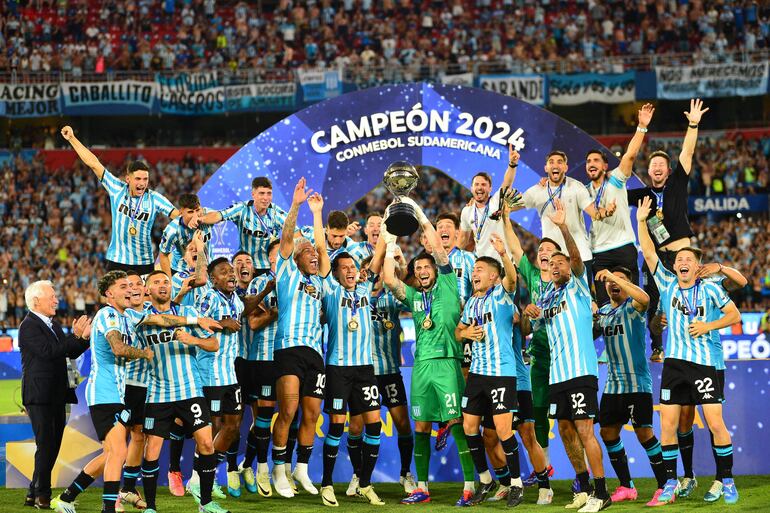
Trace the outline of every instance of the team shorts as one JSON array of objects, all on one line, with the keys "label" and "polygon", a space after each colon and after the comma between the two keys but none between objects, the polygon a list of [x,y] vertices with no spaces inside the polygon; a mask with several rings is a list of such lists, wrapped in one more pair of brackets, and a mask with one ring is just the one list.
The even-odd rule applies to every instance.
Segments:
[{"label": "team shorts", "polygon": [[178,418],[182,421],[186,436],[191,437],[193,433],[211,424],[211,415],[207,400],[201,396],[189,399],[164,403],[151,403],[146,406],[143,432],[166,439],[171,439],[171,433],[177,428],[174,419]]},{"label": "team shorts", "polygon": [[463,413],[480,416],[486,415],[491,416],[515,412],[517,409],[516,376],[489,376],[469,373],[461,405]]},{"label": "team shorts", "polygon": [[624,425],[630,421],[634,429],[653,426],[653,400],[652,393],[641,392],[637,393],[603,394],[600,401],[599,422],[601,427],[616,425]]},{"label": "team shorts", "polygon": [[598,413],[598,402],[597,398],[598,380],[596,376],[583,376],[560,383],[550,385],[550,394],[549,417],[558,420],[570,420],[595,419]]},{"label": "team shorts", "polygon": [[472,359],[472,340],[463,339],[462,344],[463,354],[463,358],[462,362],[461,367],[465,369],[470,368],[471,363]]},{"label": "team shorts", "polygon": [[357,366],[340,366],[328,365],[326,369],[326,382],[324,404],[324,410],[327,414],[344,415],[349,410],[351,417],[366,412],[373,411],[381,409],[380,394],[372,365]]},{"label": "team shorts", "polygon": [[99,441],[104,441],[108,433],[115,425],[120,424],[129,428],[129,423],[131,415],[124,404],[119,403],[110,403],[106,404],[100,404],[89,406],[90,415]]},{"label": "team shorts", "polygon": [[249,373],[248,364],[247,360],[241,357],[237,357],[234,362],[234,368],[237,382],[242,391],[242,400],[247,403],[247,391],[253,388],[252,381],[253,375]]},{"label": "team shorts", "polygon": [[407,395],[402,375],[399,372],[385,375],[376,376],[378,387],[382,396],[382,402],[384,406],[390,409],[400,406],[408,406]]},{"label": "team shorts", "polygon": [[325,367],[323,359],[314,349],[305,346],[288,348],[275,351],[274,356],[275,380],[287,375],[298,376],[300,383],[300,397],[310,397],[324,399],[325,377]]},{"label": "team shorts", "polygon": [[[531,390],[518,390],[516,394],[517,398],[517,411],[513,413],[512,422],[512,429],[516,430],[523,423],[527,422],[534,423],[534,418],[532,396]],[[491,410],[482,417],[481,426],[486,429],[496,430]]]},{"label": "team shorts", "polygon": [[144,421],[145,410],[147,391],[147,387],[144,387],[132,385],[126,385],[124,397],[125,408],[130,412],[129,426],[138,425],[142,425]]},{"label": "team shorts", "polygon": [[667,358],[664,361],[661,381],[660,400],[661,404],[690,405],[722,403],[723,398],[723,380],[715,367],[702,365],[679,359]]},{"label": "team shorts", "polygon": [[244,373],[249,375],[247,389],[242,384],[242,390],[246,401],[250,403],[256,402],[257,400],[276,401],[275,379],[275,366],[273,361],[244,360]]},{"label": "team shorts", "polygon": [[718,369],[717,372],[719,380],[719,389],[723,404],[725,401],[725,396],[724,392],[725,382],[725,369]]},{"label": "team shorts", "polygon": [[435,359],[423,360],[415,362],[412,375],[410,399],[412,417],[414,421],[435,422],[444,422],[461,417],[460,403],[465,384],[461,368],[461,361],[453,358],[437,358]]},{"label": "team shorts", "polygon": [[204,397],[209,403],[209,407],[211,416],[216,417],[227,415],[236,415],[241,414],[243,410],[242,401],[242,395],[240,385],[232,385],[203,387]]}]

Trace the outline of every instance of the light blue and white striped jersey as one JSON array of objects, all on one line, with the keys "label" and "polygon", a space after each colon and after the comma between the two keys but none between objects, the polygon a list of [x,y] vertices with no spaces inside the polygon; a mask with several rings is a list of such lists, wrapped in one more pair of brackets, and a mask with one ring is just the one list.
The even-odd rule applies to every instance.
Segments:
[{"label": "light blue and white striped jersey", "polygon": [[361,269],[361,262],[365,259],[373,255],[375,248],[367,241],[361,241],[348,244],[345,250],[351,255],[358,269]]},{"label": "light blue and white striped jersey", "polygon": [[238,227],[240,244],[240,249],[249,253],[254,261],[254,267],[258,269],[269,269],[268,248],[271,241],[280,237],[287,214],[284,210],[272,203],[268,207],[265,215],[260,216],[255,210],[253,200],[236,203],[221,211],[222,219],[231,221]]},{"label": "light blue and white striped jersey", "polygon": [[568,282],[560,287],[550,287],[546,296],[540,298],[542,311],[541,317],[533,321],[533,328],[537,329],[544,324],[547,330],[551,359],[549,381],[551,385],[586,376],[598,376],[598,361],[593,341],[593,334],[591,302],[591,295],[585,272],[579,277],[573,273]]},{"label": "light blue and white striped jersey", "polygon": [[[238,353],[236,357],[246,359],[248,351],[248,341],[251,337],[251,330],[247,319],[243,319],[239,335]],[[248,284],[246,288],[241,288],[240,285],[236,285],[235,293],[243,302],[243,298],[248,294]]]},{"label": "light blue and white striped jersey", "polygon": [[[721,336],[718,330],[712,330],[710,333],[712,345],[712,350],[715,368],[718,370],[725,370],[726,368],[722,343],[721,340]],[[717,284],[727,292],[727,290],[724,286],[724,282],[727,278],[720,276],[705,277],[703,281]]]},{"label": "light blue and white striped jersey", "polygon": [[646,321],[645,314],[639,312],[634,308],[632,299],[629,298],[615,309],[609,302],[598,310],[599,317],[598,321],[606,347],[608,362],[607,382],[603,391],[607,394],[652,393],[652,381],[646,352]]},{"label": "light blue and white striped jersey", "polygon": [[695,338],[691,337],[688,331],[691,319],[706,322],[711,322],[722,317],[721,309],[731,302],[722,286],[713,281],[697,280],[694,286],[684,289],[680,288],[676,275],[659,263],[654,272],[653,276],[660,292],[660,302],[667,317],[668,329],[666,357],[683,360],[702,365],[717,367],[717,360],[724,360],[716,357],[715,338],[721,343],[718,332],[711,332]]},{"label": "light blue and white striped jersey", "polygon": [[[405,305],[398,301],[388,289],[384,287],[379,293],[370,295],[370,305],[373,341],[372,346],[372,361],[376,376],[399,373],[401,362],[401,336],[402,332],[399,317],[400,312],[408,311]],[[392,329],[388,330],[385,326],[388,322],[392,323]]]},{"label": "light blue and white striped jersey", "polygon": [[[180,305],[185,306],[195,306],[197,303],[200,296],[212,287],[208,281],[205,285],[191,289],[187,293],[180,302]],[[174,274],[171,279],[172,285],[172,299],[176,297],[179,292],[182,288],[184,281],[194,275],[194,268],[190,268]]]},{"label": "light blue and white striped jersey", "polygon": [[[113,262],[129,265],[144,265],[151,264],[155,261],[151,237],[152,229],[156,216],[160,213],[168,216],[175,208],[171,202],[161,194],[153,190],[148,189],[141,197],[134,197],[130,196],[128,184],[116,177],[105,168],[101,183],[108,193],[110,201],[112,221],[111,236],[106,258]],[[130,235],[131,225],[136,229],[136,235]]]},{"label": "light blue and white striped jersey", "polygon": [[457,277],[458,288],[460,296],[461,307],[465,307],[464,306],[473,293],[472,278],[472,273],[476,258],[473,253],[454,247],[448,255],[450,265],[454,270]]},{"label": "light blue and white striped jersey", "polygon": [[[331,273],[323,280],[323,297],[322,301],[326,322],[329,330],[326,351],[326,364],[336,366],[353,366],[372,365],[372,328],[371,313],[369,301],[376,275],[369,273],[369,279],[356,285],[354,291],[349,291],[342,287]],[[353,320],[356,324],[358,329],[350,329],[349,324]]]},{"label": "light blue and white striped jersey", "polygon": [[512,344],[516,363],[517,391],[532,391],[531,387],[530,370],[524,361],[523,356],[523,340],[521,334],[521,329],[517,322],[513,327],[513,337]]},{"label": "light blue and white striped jersey", "polygon": [[[149,379],[148,383],[147,402],[154,404],[180,401],[203,396],[202,382],[196,358],[197,352],[207,352],[193,346],[185,345],[172,337],[176,328],[168,328],[153,326],[141,326],[136,329],[135,333],[141,347],[149,347],[154,351],[154,357],[148,364]],[[151,303],[147,303],[143,315],[166,314],[180,316],[199,316],[198,312],[192,307],[175,305],[173,302],[168,310],[159,311],[153,307]],[[207,338],[211,336],[199,327],[187,326],[182,328],[198,338]]]},{"label": "light blue and white striped jersey", "polygon": [[106,337],[107,333],[114,331],[120,333],[125,344],[131,344],[130,335],[131,327],[127,318],[112,306],[108,305],[98,311],[93,320],[90,337],[91,361],[91,366],[85,391],[85,395],[88,406],[100,404],[123,404],[125,391],[125,358],[115,356]]},{"label": "light blue and white striped jersey", "polygon": [[[187,265],[183,258],[183,256],[197,229],[202,233],[206,255],[211,255],[211,249],[212,225],[202,224],[195,230],[183,224],[181,215],[170,222],[164,229],[159,246],[159,252],[171,255],[171,269],[174,271],[180,271],[185,269]],[[207,209],[203,209],[203,214],[207,213]]]},{"label": "light blue and white striped jersey", "polygon": [[279,252],[276,267],[276,292],[279,312],[278,329],[274,350],[278,350],[293,347],[309,347],[315,350],[319,355],[323,356],[322,341],[322,329],[320,320],[322,303],[323,282],[321,277],[314,275],[305,276],[298,268],[292,254],[287,260]]},{"label": "light blue and white striped jersey", "polygon": [[[247,340],[247,359],[251,361],[273,361],[274,345],[276,340],[278,329],[278,318],[265,327],[259,330],[249,330],[249,337]],[[268,283],[275,278],[272,272],[255,277],[251,282],[248,288],[248,295],[256,295],[262,292]],[[276,308],[278,304],[277,299],[276,291],[274,290],[264,298],[263,304],[267,309]]]},{"label": "light blue and white striped jersey", "polygon": [[[235,332],[224,331],[214,333],[219,342],[219,351],[212,353],[199,350],[196,355],[203,386],[223,386],[236,384],[237,380],[235,372],[235,360],[238,354],[241,335],[239,330]],[[196,308],[201,316],[212,318],[217,321],[226,318],[232,318],[240,322],[244,306],[240,298],[234,292],[230,295],[212,288],[200,295]]]},{"label": "light blue and white striped jersey", "polygon": [[[127,360],[125,364],[126,381],[126,385],[142,387],[147,387],[149,379],[149,361],[142,359]],[[133,328],[142,320],[151,304],[150,302],[145,302],[139,311],[129,308],[123,311],[129,322],[129,326],[132,328],[130,334],[131,340],[139,347],[145,347],[141,345],[141,338],[137,338],[137,332],[142,329]]]},{"label": "light blue and white striped jersey", "polygon": [[[352,247],[358,243],[351,238],[346,236],[340,248],[333,250],[327,242],[326,246],[329,257],[332,261],[340,252],[348,252]],[[314,230],[313,226],[303,226],[299,231],[302,236],[307,239],[315,246]]]},{"label": "light blue and white striped jersey", "polygon": [[471,296],[464,307],[460,322],[469,325],[475,320],[477,324],[483,326],[484,334],[483,341],[472,341],[472,358],[470,368],[471,373],[488,376],[503,376],[516,377],[517,373],[515,357],[512,342],[513,319],[516,308],[513,301],[515,293],[506,291],[502,285],[497,285],[489,289],[482,297]]}]

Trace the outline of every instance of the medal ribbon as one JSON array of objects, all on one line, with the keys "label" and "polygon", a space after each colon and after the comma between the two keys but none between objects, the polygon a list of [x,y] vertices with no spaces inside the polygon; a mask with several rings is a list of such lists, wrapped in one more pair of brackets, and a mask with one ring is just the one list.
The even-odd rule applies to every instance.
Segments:
[{"label": "medal ribbon", "polygon": [[665,186],[662,191],[659,193],[651,189],[650,189],[653,194],[655,195],[656,199],[656,208],[662,210],[663,208],[663,201],[665,189]]},{"label": "medal ribbon", "polygon": [[133,207],[133,201],[129,190],[128,194],[129,204],[129,216],[131,220],[132,226],[135,218],[137,217],[139,209],[141,206],[146,191],[142,193],[138,200],[136,207]]},{"label": "medal ribbon", "polygon": [[486,301],[494,290],[494,287],[491,287],[485,294],[483,298],[479,298],[476,302],[474,306],[474,315],[477,325],[481,326],[483,322],[483,312]]},{"label": "medal ribbon", "polygon": [[266,212],[265,217],[270,224],[270,228],[263,219],[261,215],[255,210],[255,214],[257,219],[262,227],[264,231],[268,236],[272,235],[272,231],[273,221],[269,213],[269,205]]},{"label": "medal ribbon", "polygon": [[621,309],[624,305],[630,301],[631,301],[631,298],[629,297],[622,303],[616,307],[605,313],[599,312],[598,311],[598,315],[608,317],[610,318],[610,322],[614,322],[614,318],[616,315],[619,309]]},{"label": "medal ribbon", "polygon": [[474,204],[474,218],[473,223],[476,230],[476,242],[480,241],[481,235],[483,228],[488,216],[489,210],[489,205],[490,201],[488,200],[485,207],[480,224],[478,220],[478,209]]},{"label": "medal ribbon", "polygon": [[[355,288],[352,293],[352,298],[351,317],[355,317],[358,309],[359,307],[359,300],[355,290]],[[345,297],[349,299],[350,299],[348,290],[345,290]]]},{"label": "medal ribbon", "polygon": [[234,301],[235,294],[232,295],[234,296],[232,300],[227,297],[227,296],[217,289],[215,289],[218,294],[225,300],[230,308],[231,316],[234,320],[236,318],[237,314],[237,309],[235,305],[235,299]]},{"label": "medal ribbon", "polygon": [[542,217],[544,212],[549,205],[553,203],[555,198],[561,199],[563,189],[566,182],[566,178],[565,180],[553,193],[550,187],[550,182],[546,183],[547,189],[548,195],[549,195],[548,199],[543,206],[540,211],[540,217]]},{"label": "medal ribbon", "polygon": [[422,296],[425,317],[429,318],[430,316],[432,300],[432,291],[429,295],[428,293],[427,295],[425,291],[421,292]]},{"label": "medal ribbon", "polygon": [[687,299],[687,295],[682,290],[680,286],[679,293],[682,301],[687,309],[690,322],[697,316],[698,296],[699,294],[700,280],[697,280],[695,285],[694,292],[694,297],[692,307]]},{"label": "medal ribbon", "polygon": [[597,193],[594,203],[595,208],[598,210],[601,200],[605,191],[606,186],[607,184],[607,180],[605,179],[602,184]]},{"label": "medal ribbon", "polygon": [[539,293],[538,298],[535,304],[539,307],[543,308],[542,307],[543,304],[551,299],[552,294],[546,298],[544,295],[545,292],[549,291],[552,285],[552,282],[546,282],[545,285],[541,279],[539,282]]}]

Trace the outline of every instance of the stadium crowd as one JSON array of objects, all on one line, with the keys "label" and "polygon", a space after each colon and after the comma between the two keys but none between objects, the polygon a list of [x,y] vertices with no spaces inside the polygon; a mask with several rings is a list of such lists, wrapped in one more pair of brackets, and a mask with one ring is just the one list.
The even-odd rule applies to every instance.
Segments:
[{"label": "stadium crowd", "polygon": [[388,66],[404,76],[380,77],[385,80],[419,78],[434,66],[453,65],[460,71],[472,62],[501,61],[504,67],[538,70],[538,62],[564,60],[572,70],[613,71],[613,63],[605,57],[686,52],[711,63],[725,60],[732,50],[756,51],[770,47],[770,7],[766,2],[708,0],[700,2],[654,1],[631,2],[627,0],[560,2],[512,0],[454,0],[450,2],[410,0],[289,1],[267,2],[263,10],[249,3],[210,0],[166,1],[133,0],[126,2],[87,0],[10,0],[0,18],[0,71],[35,72],[62,71],[74,75],[136,70],[150,71],[253,68],[287,70],[302,66]]}]

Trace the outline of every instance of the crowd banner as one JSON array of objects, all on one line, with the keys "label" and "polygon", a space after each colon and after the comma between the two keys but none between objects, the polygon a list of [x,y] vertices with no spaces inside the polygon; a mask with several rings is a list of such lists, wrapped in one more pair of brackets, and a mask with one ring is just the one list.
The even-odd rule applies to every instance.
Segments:
[{"label": "crowd banner", "polygon": [[158,104],[160,112],[164,114],[191,115],[217,114],[224,113],[226,104],[225,87],[221,86],[216,70],[211,72],[183,73],[171,75],[157,74],[156,79],[159,86]]},{"label": "crowd banner", "polygon": [[58,83],[42,83],[38,84],[0,84],[0,114],[12,118],[41,117],[59,115],[60,111],[59,107],[60,87]]},{"label": "crowd banner", "polygon": [[682,100],[699,97],[706,97],[757,96],[766,94],[768,86],[768,61],[763,62],[712,64],[705,64],[693,66],[678,66],[674,67],[656,66],[657,94],[658,99]]},{"label": "crowd banner", "polygon": [[84,115],[107,112],[118,115],[125,114],[150,114],[157,96],[158,84],[152,82],[128,80],[120,81],[90,82],[70,82],[61,84],[62,113],[66,115]]},{"label": "crowd banner", "polygon": [[554,74],[548,74],[548,94],[551,105],[577,105],[589,102],[613,104],[632,102],[635,100],[635,73],[633,71],[619,74],[603,74],[585,73],[568,75]]},{"label": "crowd banner", "polygon": [[690,214],[711,214],[749,212],[768,212],[769,203],[767,195],[727,196],[692,196],[688,197],[689,209]]},{"label": "crowd banner", "polygon": [[292,82],[284,83],[265,83],[227,86],[225,90],[227,112],[242,112],[282,110],[291,110],[295,108],[296,102],[296,84]]},{"label": "crowd banner", "polygon": [[341,69],[316,69],[304,70],[300,69],[295,72],[301,88],[303,103],[311,103],[335,97],[342,95],[343,85]]},{"label": "crowd banner", "polygon": [[519,74],[515,75],[479,75],[479,85],[482,89],[513,97],[534,105],[543,106],[547,104],[547,96],[546,79],[545,75],[529,74],[524,75]]},{"label": "crowd banner", "polygon": [[473,72],[468,72],[464,73],[448,75],[442,75],[440,82],[447,85],[458,85],[462,86],[471,87],[474,85],[474,76]]}]

